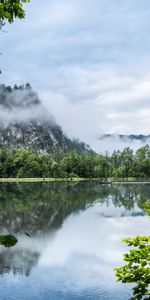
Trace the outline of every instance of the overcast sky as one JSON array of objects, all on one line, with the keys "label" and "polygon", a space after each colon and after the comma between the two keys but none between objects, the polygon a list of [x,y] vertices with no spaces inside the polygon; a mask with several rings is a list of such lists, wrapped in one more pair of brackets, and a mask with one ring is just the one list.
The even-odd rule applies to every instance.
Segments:
[{"label": "overcast sky", "polygon": [[91,144],[102,133],[120,133],[124,134],[135,133],[149,134],[150,112],[150,0],[144,0],[37,0],[31,0],[30,4],[25,4],[26,16],[25,21],[16,21],[11,25],[5,26],[6,33],[0,32],[0,50],[3,54],[0,58],[0,65],[2,70],[1,81],[7,84],[19,84],[29,82],[38,92],[43,101],[55,116],[57,121],[70,136],[78,137]]}]

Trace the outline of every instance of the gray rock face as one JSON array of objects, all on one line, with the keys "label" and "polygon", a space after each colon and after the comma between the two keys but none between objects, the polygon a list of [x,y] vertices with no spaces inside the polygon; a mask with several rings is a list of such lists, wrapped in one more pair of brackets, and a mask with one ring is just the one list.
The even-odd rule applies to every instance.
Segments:
[{"label": "gray rock face", "polygon": [[69,150],[71,142],[63,133],[62,129],[57,125],[53,126],[48,124],[46,124],[42,121],[30,120],[27,122],[14,122],[10,124],[6,127],[0,128],[0,145],[3,146],[14,147],[18,147],[31,148],[39,152],[48,152],[54,149],[55,148],[59,148],[63,151],[65,151]]},{"label": "gray rock face", "polygon": [[31,148],[38,152],[50,152],[55,149],[60,149],[63,153],[74,149],[78,151],[81,151],[89,149],[89,147],[83,143],[77,141],[73,141],[66,137],[61,127],[56,123],[55,118],[51,114],[43,105],[38,96],[36,92],[34,92],[29,84],[26,84],[26,86],[19,86],[21,87],[14,86],[14,88],[3,86],[5,85],[0,85],[0,146],[4,146],[14,148],[22,147],[25,148]]}]

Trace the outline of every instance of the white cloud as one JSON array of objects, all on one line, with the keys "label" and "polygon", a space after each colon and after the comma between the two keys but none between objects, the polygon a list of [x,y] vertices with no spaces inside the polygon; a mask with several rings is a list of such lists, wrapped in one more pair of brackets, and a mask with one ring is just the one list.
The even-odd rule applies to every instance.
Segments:
[{"label": "white cloud", "polygon": [[[144,218],[140,216],[134,218],[130,216],[131,212],[127,211],[122,207],[114,209],[113,204],[109,207],[103,206],[99,203],[85,211],[77,215],[73,214],[66,219],[61,229],[58,231],[53,240],[50,240],[43,252],[40,258],[39,264],[42,266],[57,266],[65,265],[75,255],[83,256],[87,258],[92,256],[96,258],[97,262],[97,267],[99,270],[99,274],[103,274],[105,277],[105,269],[109,264],[109,272],[106,276],[113,276],[113,269],[114,265],[120,264],[122,259],[122,252],[124,252],[125,247],[121,244],[121,239],[128,236],[130,231],[130,236],[143,235],[147,235],[148,231],[147,227],[149,223],[149,217]],[[139,208],[135,207],[134,212],[140,212]],[[137,222],[142,225],[137,228]],[[91,272],[93,272],[93,265]]]},{"label": "white cloud", "polygon": [[149,73],[143,78],[137,78],[124,76],[120,77],[118,73],[108,69],[103,69],[97,66],[91,68],[87,67],[83,68],[75,66],[75,68],[61,69],[55,73],[56,72],[49,72],[47,77],[49,78],[50,84],[50,91],[41,91],[41,97],[49,108],[53,111],[56,118],[65,128],[68,134],[71,135],[78,136],[86,141],[94,142],[94,139],[103,133],[122,133],[126,134],[133,133],[149,133],[149,126],[148,128],[150,105],[148,94],[150,97],[150,91],[148,83],[150,79]]},{"label": "white cloud", "polygon": [[26,18],[24,22],[19,21],[8,27],[9,33],[1,35],[3,58],[1,62],[3,72],[1,80],[7,83],[15,83],[30,82],[38,90],[44,101],[56,116],[57,121],[62,125],[70,136],[77,136],[94,145],[96,137],[101,133],[111,132],[116,133],[149,133],[150,87],[150,43],[148,38],[150,29],[149,17],[150,13],[150,4],[148,0],[143,3],[139,0],[128,1],[106,0],[75,0],[50,0],[40,1],[32,0],[30,4],[26,5]]}]

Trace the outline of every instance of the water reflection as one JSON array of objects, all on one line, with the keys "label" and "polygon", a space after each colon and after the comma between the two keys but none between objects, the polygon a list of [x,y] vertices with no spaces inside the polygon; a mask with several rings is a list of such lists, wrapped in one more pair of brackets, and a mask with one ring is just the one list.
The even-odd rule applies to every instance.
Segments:
[{"label": "water reflection", "polygon": [[13,273],[13,275],[17,275],[18,274],[24,276],[29,276],[33,267],[37,265],[39,257],[40,254],[38,252],[29,250],[22,251],[22,249],[16,249],[11,251],[7,250],[0,251],[0,275],[2,275],[6,273],[9,274],[9,273]]},{"label": "water reflection", "polygon": [[7,235],[0,235],[0,245],[1,245],[8,248],[9,247],[13,247],[18,242],[17,238],[13,235],[9,235],[11,234]]},{"label": "water reflection", "polygon": [[[149,200],[150,194],[150,185],[143,186],[139,185],[129,185],[99,186],[92,184],[78,184],[74,185],[39,183],[37,184],[2,184],[0,187],[0,229],[1,233],[12,233],[16,235],[18,242],[13,248],[9,249],[0,248],[0,264],[1,284],[0,291],[3,299],[34,299],[36,294],[37,299],[91,299],[95,300],[100,299],[116,299],[120,300],[129,299],[129,288],[115,282],[113,267],[120,266],[122,259],[122,253],[126,252],[126,248],[121,242],[121,238],[126,236],[147,235],[149,226],[149,219],[143,210],[144,203]],[[17,282],[12,280],[9,276],[9,289],[13,291],[11,296],[4,288],[6,284],[6,274],[17,278]],[[26,290],[26,297],[20,294],[20,289]],[[29,232],[31,237],[26,236],[25,232]],[[25,278],[30,277],[30,281],[25,281]]]},{"label": "water reflection", "polygon": [[59,228],[63,222],[64,219],[73,212],[77,212],[81,210],[84,210],[96,202],[110,206],[111,202],[115,208],[123,207],[127,210],[131,211],[136,206],[142,209],[145,202],[150,199],[150,185],[146,185],[145,187],[138,185],[130,185],[122,186],[118,185],[110,186],[99,186],[92,184],[85,183],[73,185],[69,184],[54,183],[48,184],[49,183],[41,184],[37,183],[31,184],[0,184],[0,232],[24,232],[35,233],[38,231],[45,231],[51,228]]}]

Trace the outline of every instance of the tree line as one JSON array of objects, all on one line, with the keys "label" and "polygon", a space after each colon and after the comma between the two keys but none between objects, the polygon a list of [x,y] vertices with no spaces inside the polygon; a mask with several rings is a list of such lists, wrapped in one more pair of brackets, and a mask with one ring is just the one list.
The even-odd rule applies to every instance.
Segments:
[{"label": "tree line", "polygon": [[104,179],[113,178],[150,178],[150,147],[147,145],[140,148],[135,152],[131,148],[126,148],[122,151],[114,151],[111,155],[107,153],[103,154],[98,154],[91,151],[83,151],[82,153],[78,153],[74,150],[67,153],[63,154],[60,149],[56,149],[51,153],[39,153],[35,152],[31,149],[22,148],[12,149],[7,149],[4,147],[0,148],[0,178],[18,177],[22,178],[27,177],[39,177],[70,178],[74,177],[89,178],[100,178]]}]

